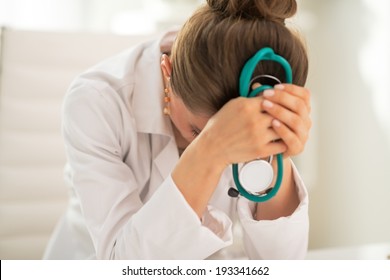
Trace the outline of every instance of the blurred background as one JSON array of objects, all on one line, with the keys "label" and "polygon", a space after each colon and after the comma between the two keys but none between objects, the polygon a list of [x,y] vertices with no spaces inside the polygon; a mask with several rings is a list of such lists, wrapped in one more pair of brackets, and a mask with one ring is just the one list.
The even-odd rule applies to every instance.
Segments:
[{"label": "blurred background", "polygon": [[[390,122],[390,88],[387,83],[390,77],[390,1],[386,0],[299,0],[299,13],[288,23],[305,37],[310,59],[310,68],[307,86],[312,92],[313,111],[312,115],[314,123],[309,142],[304,153],[294,159],[308,187],[310,195],[310,213],[311,227],[309,249],[314,250],[329,248],[345,248],[375,244],[390,244]],[[198,0],[38,0],[0,0],[0,25],[13,29],[44,31],[108,33],[126,36],[156,34],[175,25],[180,25],[202,1]]]}]

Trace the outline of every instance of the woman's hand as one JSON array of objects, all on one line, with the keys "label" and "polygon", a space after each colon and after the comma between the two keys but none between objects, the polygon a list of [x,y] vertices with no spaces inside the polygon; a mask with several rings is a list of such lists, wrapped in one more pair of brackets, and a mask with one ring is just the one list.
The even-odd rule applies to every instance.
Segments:
[{"label": "woman's hand", "polygon": [[251,161],[257,158],[264,158],[274,154],[282,153],[287,151],[287,145],[282,141],[275,141],[282,138],[273,128],[272,124],[274,117],[262,110],[263,97],[245,98],[239,97],[231,100],[222,107],[207,123],[201,134],[197,137],[196,142],[200,142],[209,147],[207,156],[213,161],[217,160],[224,168],[228,165],[234,163]]},{"label": "woman's hand", "polygon": [[267,90],[263,92],[263,96],[262,109],[270,115],[273,119],[271,123],[274,130],[279,136],[282,141],[286,144],[287,149],[284,153],[285,157],[297,155],[302,152],[309,136],[309,133],[312,123],[310,116],[311,107],[310,102],[310,91],[302,87],[290,84],[281,84],[275,86],[274,89]]}]

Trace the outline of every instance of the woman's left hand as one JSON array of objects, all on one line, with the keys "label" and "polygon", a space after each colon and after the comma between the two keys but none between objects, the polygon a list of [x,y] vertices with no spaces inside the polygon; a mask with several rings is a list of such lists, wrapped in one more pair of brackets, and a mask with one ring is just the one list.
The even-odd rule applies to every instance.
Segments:
[{"label": "woman's left hand", "polygon": [[263,96],[264,100],[262,104],[262,109],[274,118],[272,122],[272,127],[276,133],[280,136],[280,138],[287,146],[287,150],[284,154],[285,157],[293,156],[302,152],[309,136],[309,133],[312,123],[310,116],[311,109],[310,100],[310,93],[308,89],[291,84],[281,84],[275,86],[274,89],[270,89],[263,92]]}]

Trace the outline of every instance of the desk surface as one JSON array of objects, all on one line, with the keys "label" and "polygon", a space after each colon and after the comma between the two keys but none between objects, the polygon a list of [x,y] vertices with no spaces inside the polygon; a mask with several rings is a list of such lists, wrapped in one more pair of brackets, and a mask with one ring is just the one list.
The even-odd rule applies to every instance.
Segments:
[{"label": "desk surface", "polygon": [[309,250],[306,259],[309,260],[386,260],[386,259],[390,260],[390,243],[381,243],[377,244],[370,244],[358,246],[348,247],[343,247],[329,248],[323,249]]}]

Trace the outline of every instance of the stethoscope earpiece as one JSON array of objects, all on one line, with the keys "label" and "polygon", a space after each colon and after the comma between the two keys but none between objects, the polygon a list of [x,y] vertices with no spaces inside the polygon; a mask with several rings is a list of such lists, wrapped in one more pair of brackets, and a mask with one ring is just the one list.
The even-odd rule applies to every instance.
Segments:
[{"label": "stethoscope earpiece", "polygon": [[256,76],[250,80],[250,87],[252,90],[256,90],[253,87],[254,84],[265,85],[272,87],[276,85],[276,84],[280,84],[282,83],[281,80],[274,76],[266,74],[262,74]]}]

